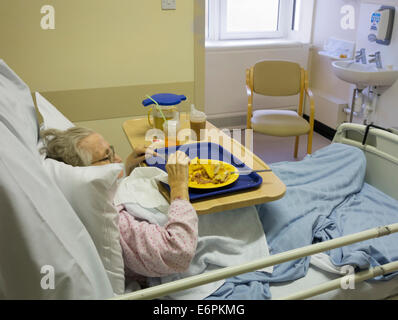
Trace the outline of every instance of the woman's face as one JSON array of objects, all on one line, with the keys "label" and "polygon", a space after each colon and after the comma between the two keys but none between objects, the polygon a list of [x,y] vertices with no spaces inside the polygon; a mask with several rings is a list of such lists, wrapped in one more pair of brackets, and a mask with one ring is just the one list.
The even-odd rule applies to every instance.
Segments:
[{"label": "woman's face", "polygon": [[79,147],[84,149],[91,153],[92,159],[91,165],[103,165],[113,163],[121,163],[122,159],[115,153],[113,148],[99,133],[95,133],[85,138],[79,143]]}]

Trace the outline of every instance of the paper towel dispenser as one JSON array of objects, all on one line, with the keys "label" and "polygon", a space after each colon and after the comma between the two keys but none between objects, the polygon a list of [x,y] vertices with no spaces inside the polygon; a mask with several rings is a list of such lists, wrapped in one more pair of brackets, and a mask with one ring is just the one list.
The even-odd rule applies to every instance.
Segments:
[{"label": "paper towel dispenser", "polygon": [[377,11],[372,14],[371,19],[371,23],[370,27],[371,33],[369,36],[369,41],[384,45],[389,45],[391,41],[394,23],[395,15],[395,7],[391,6],[383,6]]}]

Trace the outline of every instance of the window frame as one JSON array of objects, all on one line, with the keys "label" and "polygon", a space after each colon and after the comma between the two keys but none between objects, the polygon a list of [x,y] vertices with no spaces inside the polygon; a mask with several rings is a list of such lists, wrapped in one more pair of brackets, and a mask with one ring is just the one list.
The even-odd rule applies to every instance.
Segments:
[{"label": "window frame", "polygon": [[207,0],[208,16],[208,27],[206,39],[211,41],[234,40],[267,39],[287,38],[290,28],[291,30],[293,9],[293,0],[279,0],[278,30],[269,32],[226,32],[226,26],[227,22],[226,16],[227,0]]},{"label": "window frame", "polygon": [[300,29],[301,18],[300,15],[302,8],[302,4],[303,6],[302,0],[292,0],[292,21],[291,30],[294,31],[299,31]]}]

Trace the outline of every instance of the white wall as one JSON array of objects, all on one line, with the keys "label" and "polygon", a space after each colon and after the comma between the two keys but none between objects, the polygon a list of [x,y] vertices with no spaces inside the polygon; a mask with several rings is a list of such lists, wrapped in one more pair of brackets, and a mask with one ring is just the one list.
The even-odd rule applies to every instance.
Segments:
[{"label": "white wall", "polygon": [[[239,115],[246,114],[248,101],[246,91],[246,69],[250,67],[260,60],[265,59],[277,60],[278,59],[294,61],[307,68],[308,60],[308,45],[296,44],[293,45],[275,46],[259,48],[234,49],[206,49],[206,56],[205,107],[205,113],[211,116],[218,115],[230,116],[234,114]],[[255,98],[254,107],[260,108],[267,107],[265,108],[287,107],[297,105],[297,98],[293,97],[285,98],[269,98],[259,96]]]},{"label": "white wall", "polygon": [[[313,46],[310,56],[310,85],[316,97],[316,106],[315,119],[334,129],[346,118],[342,111],[338,109],[338,104],[332,102],[336,101],[341,104],[345,104],[350,105],[351,103],[354,86],[340,80],[334,75],[330,58],[318,54],[318,52],[323,50],[324,44],[331,37],[347,41],[355,42],[356,36],[356,27],[352,29],[343,29],[341,26],[341,21],[344,16],[341,12],[342,7],[346,5],[351,5],[358,14],[359,4],[354,0],[316,0],[312,40]],[[357,14],[355,17],[355,26],[357,25]],[[327,97],[327,100],[322,98]]]},{"label": "white wall", "polygon": [[323,50],[324,43],[331,37],[343,40],[351,41],[355,41],[356,33],[356,29],[343,29],[340,23],[342,18],[341,9],[344,5],[352,5],[356,10],[358,6],[356,1],[336,0],[317,0],[315,10],[315,15],[313,29],[313,49],[311,53],[311,87],[323,93],[337,97],[348,102],[351,98],[353,87],[334,76],[331,64],[331,60],[327,57],[318,55],[318,52]]},{"label": "white wall", "polygon": [[[371,1],[375,3],[368,3],[369,1],[365,1],[360,5],[359,20],[359,26],[357,32],[357,48],[365,48],[367,53],[370,54],[379,51],[381,52],[382,62],[384,66],[391,65],[398,69],[398,1]],[[390,45],[386,46],[375,43],[368,42],[369,27],[369,23],[371,15],[373,12],[379,9],[381,4],[395,4],[397,12],[396,10],[395,24],[393,32],[393,37]],[[377,124],[384,127],[398,127],[398,80],[393,86],[388,88],[380,97],[374,118],[372,120]]]},{"label": "white wall", "polygon": [[[382,5],[393,5],[398,6],[398,1],[368,0],[316,0],[315,15],[313,34],[313,50],[311,51],[310,66],[311,85],[315,92],[319,92],[326,95],[335,97],[351,105],[352,96],[352,92],[355,87],[338,79],[333,73],[331,62],[329,58],[318,55],[318,51],[322,50],[323,44],[329,37],[333,37],[350,41],[355,41],[357,50],[363,47],[367,49],[368,54],[381,50],[384,64],[392,64],[398,68],[398,12],[397,10],[392,43],[390,46],[384,46],[368,42],[369,24],[371,12],[375,11]],[[398,127],[398,119],[398,83],[397,83],[382,94],[375,114],[372,121],[381,126],[388,127]],[[351,29],[345,30],[341,28],[340,23],[342,16],[340,11],[343,5],[352,5],[355,9],[355,29]],[[320,112],[326,115],[329,111],[329,117],[334,117],[335,110],[322,110],[322,105],[317,105],[318,117]],[[354,119],[355,122],[362,122],[364,119]]]}]

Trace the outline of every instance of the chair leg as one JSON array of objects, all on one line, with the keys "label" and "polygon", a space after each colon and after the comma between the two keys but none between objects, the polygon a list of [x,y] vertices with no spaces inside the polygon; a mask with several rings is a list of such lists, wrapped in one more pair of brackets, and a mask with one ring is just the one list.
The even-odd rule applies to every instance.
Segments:
[{"label": "chair leg", "polygon": [[308,134],[307,150],[307,154],[312,154],[312,148],[313,134],[313,130],[311,130]]},{"label": "chair leg", "polygon": [[299,142],[300,137],[298,136],[296,136],[295,142],[294,157],[295,158],[299,157],[298,156],[298,152]]}]

